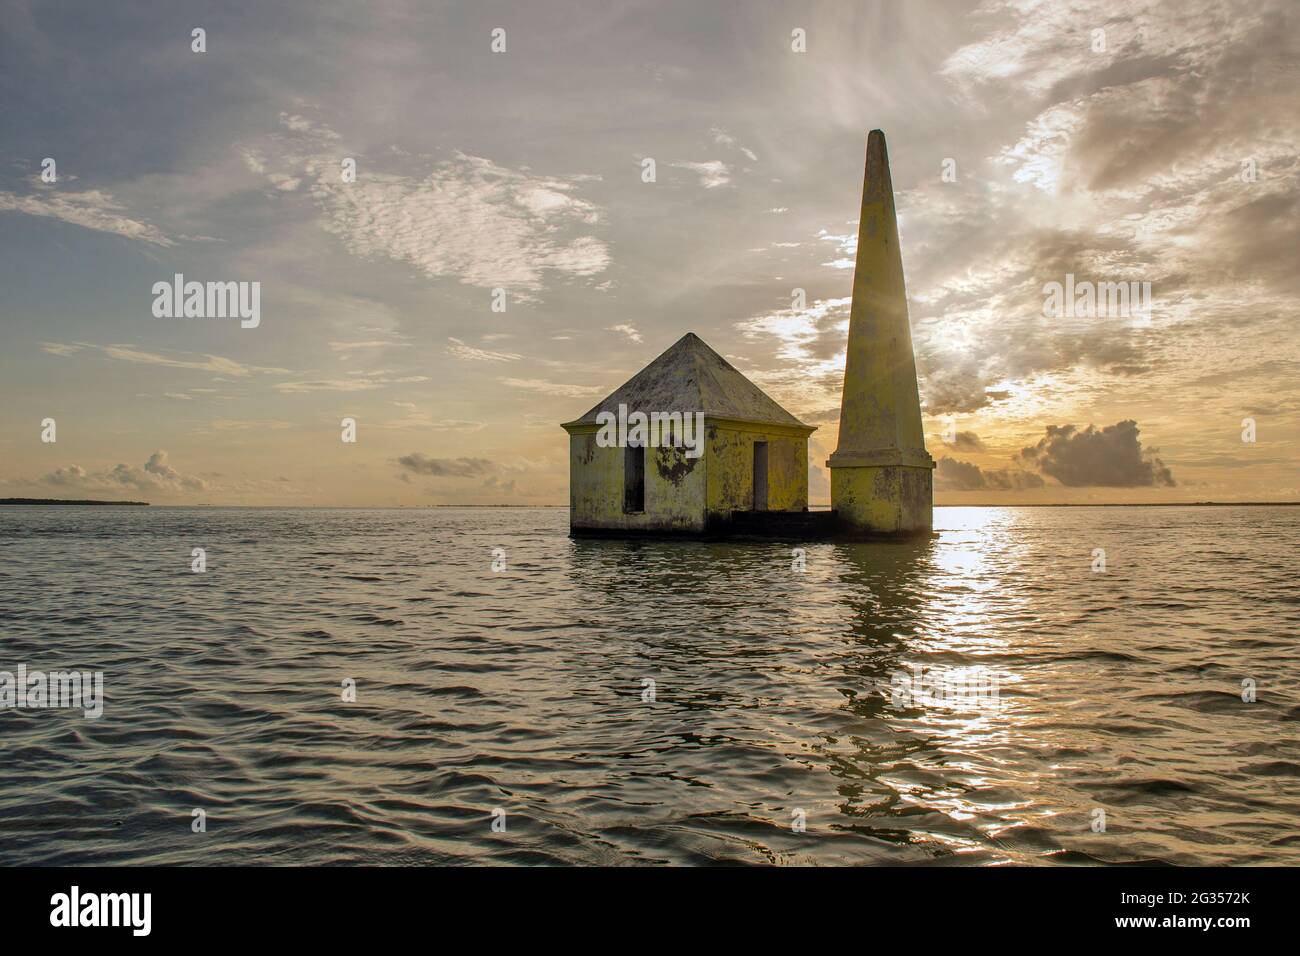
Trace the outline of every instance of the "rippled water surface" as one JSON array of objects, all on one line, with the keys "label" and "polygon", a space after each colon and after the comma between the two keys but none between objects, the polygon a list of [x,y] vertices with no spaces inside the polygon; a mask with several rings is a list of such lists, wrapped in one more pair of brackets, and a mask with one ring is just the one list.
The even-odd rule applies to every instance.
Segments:
[{"label": "rippled water surface", "polygon": [[[1039,862],[1300,863],[1300,593],[1296,565],[1300,507],[936,509],[937,538],[913,544],[806,544],[806,572],[793,572],[791,544],[570,541],[564,509],[330,510],[0,507],[0,667],[102,669],[108,702],[98,721],[69,710],[0,710],[0,863],[331,863],[858,864]],[[985,673],[998,699],[897,697],[897,674]],[[191,573],[191,547],[207,548],[208,573]],[[194,808],[207,812],[207,833],[190,832]],[[505,811],[506,833],[491,831],[494,809]],[[1105,549],[1106,572],[1093,572],[1093,549]],[[356,680],[356,703],[341,700],[346,678]],[[1243,679],[1255,682],[1257,701],[1243,702]],[[493,548],[504,548],[505,570],[493,572]]]}]

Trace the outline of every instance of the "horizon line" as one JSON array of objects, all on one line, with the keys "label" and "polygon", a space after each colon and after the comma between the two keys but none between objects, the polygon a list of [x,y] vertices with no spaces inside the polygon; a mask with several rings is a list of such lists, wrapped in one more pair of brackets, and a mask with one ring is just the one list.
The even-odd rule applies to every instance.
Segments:
[{"label": "horizon line", "polygon": [[[405,510],[439,508],[540,508],[569,509],[569,505],[556,504],[466,503],[341,505],[311,504],[244,504],[172,503],[154,504],[149,502],[82,499],[11,499],[0,499],[0,507],[105,506],[175,508],[266,508],[338,510]],[[1104,507],[1177,507],[1300,506],[1300,501],[1252,501],[1087,502],[982,502],[933,504],[933,508],[961,508],[966,507],[1003,508]],[[808,511],[831,511],[828,506],[809,507]]]}]

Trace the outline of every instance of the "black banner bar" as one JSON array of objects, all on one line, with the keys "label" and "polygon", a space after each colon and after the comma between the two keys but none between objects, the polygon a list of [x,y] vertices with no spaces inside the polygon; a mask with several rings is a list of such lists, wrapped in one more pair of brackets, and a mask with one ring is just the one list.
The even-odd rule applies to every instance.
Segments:
[{"label": "black banner bar", "polygon": [[92,868],[13,869],[0,871],[0,918],[10,941],[31,936],[79,934],[82,940],[198,942],[283,940],[296,943],[417,939],[434,928],[454,926],[481,933],[482,942],[495,944],[506,934],[544,938],[626,940],[663,934],[668,926],[704,923],[709,934],[764,943],[774,927],[817,926],[819,931],[857,933],[865,946],[877,932],[901,933],[934,942],[977,944],[1010,932],[1044,931],[1072,940],[1102,937],[1184,940],[1193,935],[1231,948],[1262,928],[1275,934],[1289,925],[1294,869],[1008,868],[533,869],[463,868]]}]

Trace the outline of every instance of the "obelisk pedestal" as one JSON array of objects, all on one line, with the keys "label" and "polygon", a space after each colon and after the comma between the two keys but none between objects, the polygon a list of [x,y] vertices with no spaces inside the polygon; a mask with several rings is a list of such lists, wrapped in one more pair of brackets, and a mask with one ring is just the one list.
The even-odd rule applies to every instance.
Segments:
[{"label": "obelisk pedestal", "polygon": [[893,193],[883,131],[872,130],[868,139],[837,450],[826,461],[831,473],[831,500],[842,532],[850,535],[925,534],[932,528],[932,483],[934,462],[925,447]]}]

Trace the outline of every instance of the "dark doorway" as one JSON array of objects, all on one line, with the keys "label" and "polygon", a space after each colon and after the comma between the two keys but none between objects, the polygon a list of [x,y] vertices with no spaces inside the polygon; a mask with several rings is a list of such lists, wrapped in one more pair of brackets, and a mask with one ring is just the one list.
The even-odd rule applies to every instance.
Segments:
[{"label": "dark doorway", "polygon": [[625,449],[624,474],[624,512],[629,513],[642,513],[645,509],[645,448],[628,446]]},{"label": "dark doorway", "polygon": [[768,442],[754,442],[753,471],[753,511],[765,511],[768,507]]}]

